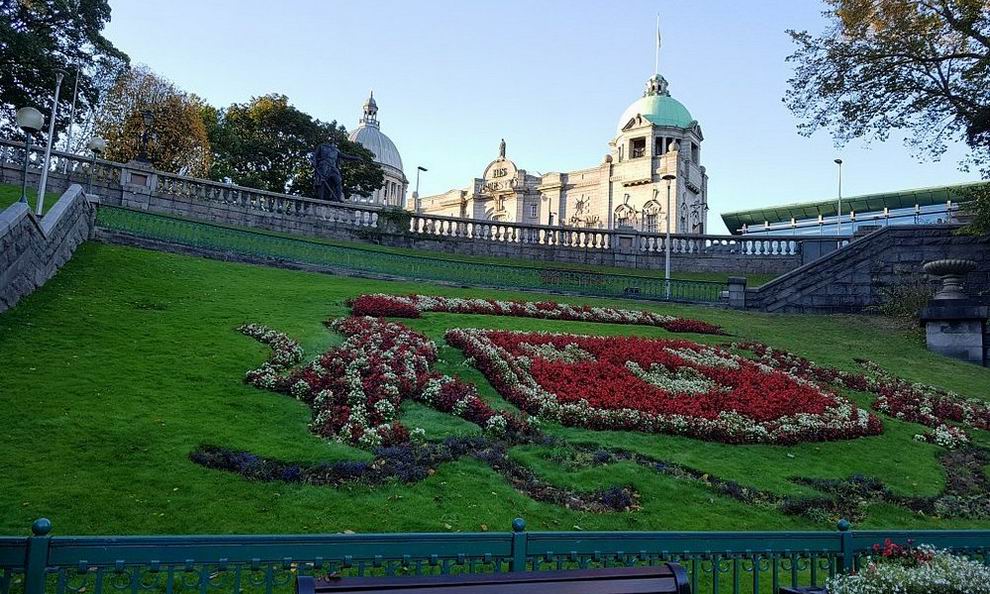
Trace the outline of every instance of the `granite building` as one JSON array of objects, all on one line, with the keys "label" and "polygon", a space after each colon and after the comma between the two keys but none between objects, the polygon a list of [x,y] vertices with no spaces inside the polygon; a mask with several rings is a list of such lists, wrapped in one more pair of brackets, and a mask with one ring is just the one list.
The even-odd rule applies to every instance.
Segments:
[{"label": "granite building", "polygon": [[666,226],[668,183],[670,190],[671,231],[677,233],[705,233],[707,226],[707,174],[701,162],[702,130],[686,107],[670,95],[667,82],[659,73],[647,80],[643,94],[626,108],[618,120],[615,136],[608,142],[609,152],[598,165],[575,171],[531,174],[507,157],[505,142],[501,143],[497,157],[484,168],[482,174],[466,186],[437,195],[418,197],[409,207],[420,213],[486,220],[600,229],[631,228],[648,232],[663,232]]}]

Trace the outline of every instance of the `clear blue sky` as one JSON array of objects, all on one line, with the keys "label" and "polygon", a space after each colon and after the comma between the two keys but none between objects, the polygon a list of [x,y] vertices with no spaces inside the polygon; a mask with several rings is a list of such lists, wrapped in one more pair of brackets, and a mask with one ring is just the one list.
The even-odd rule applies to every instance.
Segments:
[{"label": "clear blue sky", "polygon": [[144,63],[186,89],[220,106],[270,92],[285,93],[300,110],[354,128],[369,89],[374,89],[383,130],[396,142],[412,184],[417,164],[430,168],[420,183],[423,195],[467,185],[497,153],[499,139],[505,137],[510,159],[531,172],[565,171],[599,164],[623,110],[641,94],[644,81],[653,74],[655,14],[661,12],[663,43],[660,66],[673,96],[686,105],[705,133],[702,157],[710,175],[711,230],[724,231],[719,212],[835,196],[835,157],[844,158],[844,195],[971,181],[978,176],[957,170],[963,147],[955,147],[939,163],[919,163],[898,139],[867,146],[859,142],[838,150],[824,131],[809,139],[796,134],[796,120],[781,103],[790,69],[783,59],[793,50],[785,28],[819,30],[824,24],[819,0],[701,1],[502,0],[498,2],[379,0],[352,2],[308,0],[110,0],[114,14],[105,34],[136,63]]}]

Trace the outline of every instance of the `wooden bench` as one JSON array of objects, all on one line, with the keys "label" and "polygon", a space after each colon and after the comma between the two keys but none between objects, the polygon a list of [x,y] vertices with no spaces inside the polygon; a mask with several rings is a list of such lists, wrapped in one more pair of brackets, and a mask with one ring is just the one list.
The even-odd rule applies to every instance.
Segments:
[{"label": "wooden bench", "polygon": [[687,572],[675,562],[657,566],[629,568],[611,568],[583,570],[426,576],[376,578],[354,577],[319,579],[308,576],[297,577],[296,594],[313,594],[359,592],[365,594],[387,593],[416,594],[440,593],[445,594],[656,594],[660,593],[691,594]]}]

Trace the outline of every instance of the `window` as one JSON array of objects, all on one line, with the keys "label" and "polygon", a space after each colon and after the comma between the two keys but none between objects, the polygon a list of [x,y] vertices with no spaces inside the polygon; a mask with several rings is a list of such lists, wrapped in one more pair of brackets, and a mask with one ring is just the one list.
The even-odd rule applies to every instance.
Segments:
[{"label": "window", "polygon": [[692,162],[696,164],[700,163],[700,147],[697,143],[692,143],[691,147],[692,153]]},{"label": "window", "polygon": [[656,233],[658,230],[658,215],[655,213],[645,213],[644,216],[644,232],[652,233]]},{"label": "window", "polygon": [[646,150],[646,143],[645,138],[641,137],[639,138],[635,138],[630,141],[630,157],[635,158],[644,157]]},{"label": "window", "polygon": [[536,217],[538,214],[538,205],[534,204],[530,204],[532,205],[529,205],[529,216],[532,217]]}]

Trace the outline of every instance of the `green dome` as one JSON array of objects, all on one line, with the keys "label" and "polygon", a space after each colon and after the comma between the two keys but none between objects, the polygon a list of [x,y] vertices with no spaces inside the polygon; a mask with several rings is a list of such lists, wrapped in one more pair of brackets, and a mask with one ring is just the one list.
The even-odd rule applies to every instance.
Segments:
[{"label": "green dome", "polygon": [[694,120],[687,108],[682,104],[668,95],[661,95],[648,95],[640,98],[631,104],[623,113],[618,123],[617,129],[620,133],[630,120],[640,114],[654,125],[680,128],[684,129],[690,127]]}]

